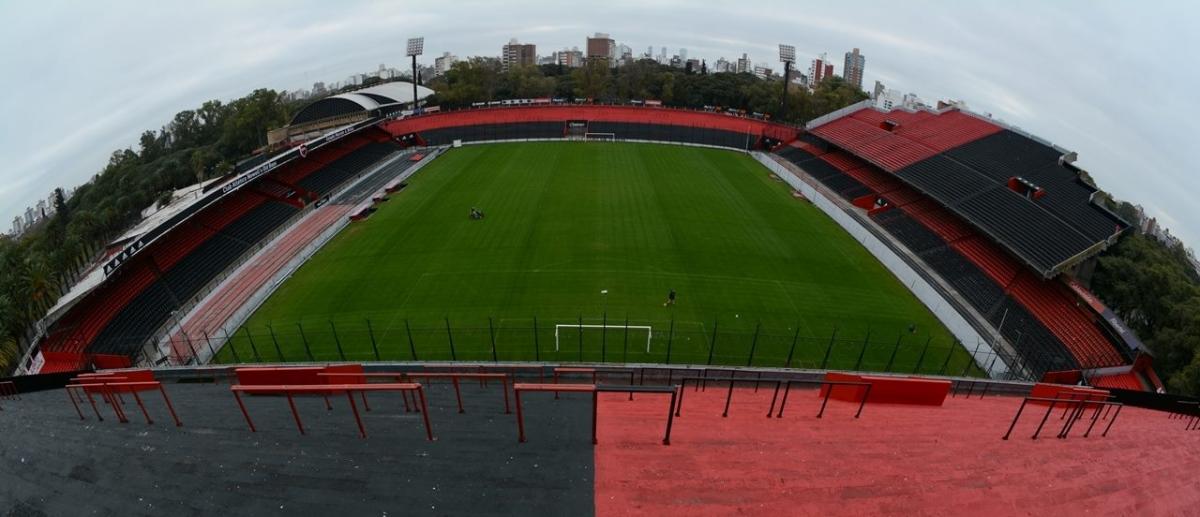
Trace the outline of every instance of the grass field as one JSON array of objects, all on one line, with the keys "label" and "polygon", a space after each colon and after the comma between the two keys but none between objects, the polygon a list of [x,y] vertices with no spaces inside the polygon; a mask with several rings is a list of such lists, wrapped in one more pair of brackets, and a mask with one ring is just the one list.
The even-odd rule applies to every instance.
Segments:
[{"label": "grass field", "polygon": [[[844,231],[744,153],[667,145],[598,143],[515,143],[471,146],[451,150],[428,165],[366,221],[352,224],[285,282],[231,341],[239,360],[363,359],[478,360],[497,360],[603,361],[784,365],[790,353],[795,367],[819,367],[909,371],[960,373],[968,366],[967,354],[914,296]],[[556,352],[555,324],[624,324],[653,327],[649,354],[646,330],[561,328]],[[669,289],[679,292],[676,306],[663,307]],[[483,221],[468,218],[471,206],[486,212]],[[219,360],[234,361],[234,349],[223,348]]]}]

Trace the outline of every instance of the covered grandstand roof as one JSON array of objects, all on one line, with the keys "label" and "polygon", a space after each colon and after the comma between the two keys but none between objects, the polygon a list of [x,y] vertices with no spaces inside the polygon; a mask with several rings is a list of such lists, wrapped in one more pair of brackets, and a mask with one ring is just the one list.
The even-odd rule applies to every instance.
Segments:
[{"label": "covered grandstand roof", "polygon": [[[335,95],[318,100],[301,109],[293,118],[289,124],[298,124],[338,116],[373,110],[385,106],[396,104],[408,104],[413,102],[413,83],[399,81],[386,83],[346,93]],[[428,97],[435,92],[423,86],[417,86],[417,94],[420,99]]]},{"label": "covered grandstand roof", "polygon": [[991,120],[954,109],[939,112],[895,110],[887,112],[863,106],[809,126],[812,134],[890,173],[960,216],[1047,278],[1105,248],[1129,224],[1092,201],[1097,190],[1083,181],[1080,170],[1070,164],[1073,154]]}]

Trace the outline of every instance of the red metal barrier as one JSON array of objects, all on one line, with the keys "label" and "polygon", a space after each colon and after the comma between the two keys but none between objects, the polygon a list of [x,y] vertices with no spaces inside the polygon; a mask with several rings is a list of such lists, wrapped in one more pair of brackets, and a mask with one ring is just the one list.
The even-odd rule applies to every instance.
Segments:
[{"label": "red metal barrier", "polygon": [[354,392],[379,391],[413,391],[418,395],[428,441],[434,440],[428,414],[426,398],[421,385],[414,383],[389,383],[385,384],[337,384],[315,385],[235,385],[230,388],[252,433],[257,431],[241,397],[240,393],[255,394],[282,394],[286,396],[296,424],[301,435],[306,434],[293,398],[294,394],[326,394],[332,391],[345,392],[362,438],[367,438],[366,431],[353,396]]}]

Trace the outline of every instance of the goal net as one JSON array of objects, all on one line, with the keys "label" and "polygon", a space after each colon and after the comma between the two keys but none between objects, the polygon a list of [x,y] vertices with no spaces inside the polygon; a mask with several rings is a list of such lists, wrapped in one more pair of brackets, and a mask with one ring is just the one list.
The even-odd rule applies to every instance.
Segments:
[{"label": "goal net", "polygon": [[652,327],[644,325],[605,324],[555,324],[555,350],[560,351],[560,330],[565,329],[577,329],[581,333],[589,329],[594,331],[601,330],[615,330],[620,332],[635,331],[646,331],[646,353],[651,352]]},{"label": "goal net", "polygon": [[604,141],[611,142],[615,141],[615,133],[593,133],[589,132],[584,134],[584,141]]}]

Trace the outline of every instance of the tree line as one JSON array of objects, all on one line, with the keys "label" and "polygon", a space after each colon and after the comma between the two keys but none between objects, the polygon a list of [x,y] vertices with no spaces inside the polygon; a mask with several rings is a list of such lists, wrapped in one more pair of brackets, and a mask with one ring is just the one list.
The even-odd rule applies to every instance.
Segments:
[{"label": "tree line", "polygon": [[597,103],[621,103],[630,100],[658,100],[671,107],[702,108],[706,106],[741,109],[770,115],[776,120],[801,123],[865,99],[867,94],[837,76],[822,82],[812,92],[795,84],[789,87],[787,112],[782,111],[783,80],[763,79],[748,73],[706,73],[662,65],[652,60],[640,60],[612,69],[605,60],[591,60],[576,69],[559,65],[515,66],[505,71],[497,58],[474,57],[456,63],[445,74],[430,81],[429,85],[436,93],[430,103],[452,108],[469,106],[473,103],[507,99],[555,97],[573,99],[588,99]]},{"label": "tree line", "polygon": [[31,337],[32,324],[44,316],[90,263],[99,258],[107,243],[141,220],[141,211],[155,203],[169,202],[169,194],[174,190],[231,172],[237,160],[265,144],[266,130],[285,124],[295,108],[277,91],[261,89],[227,103],[211,99],[195,109],[182,111],[159,130],[146,130],[140,135],[137,146],[115,150],[103,168],[67,198],[61,187],[53,190],[54,213],[16,238],[0,236],[0,372],[11,371],[19,357],[21,339]]}]

